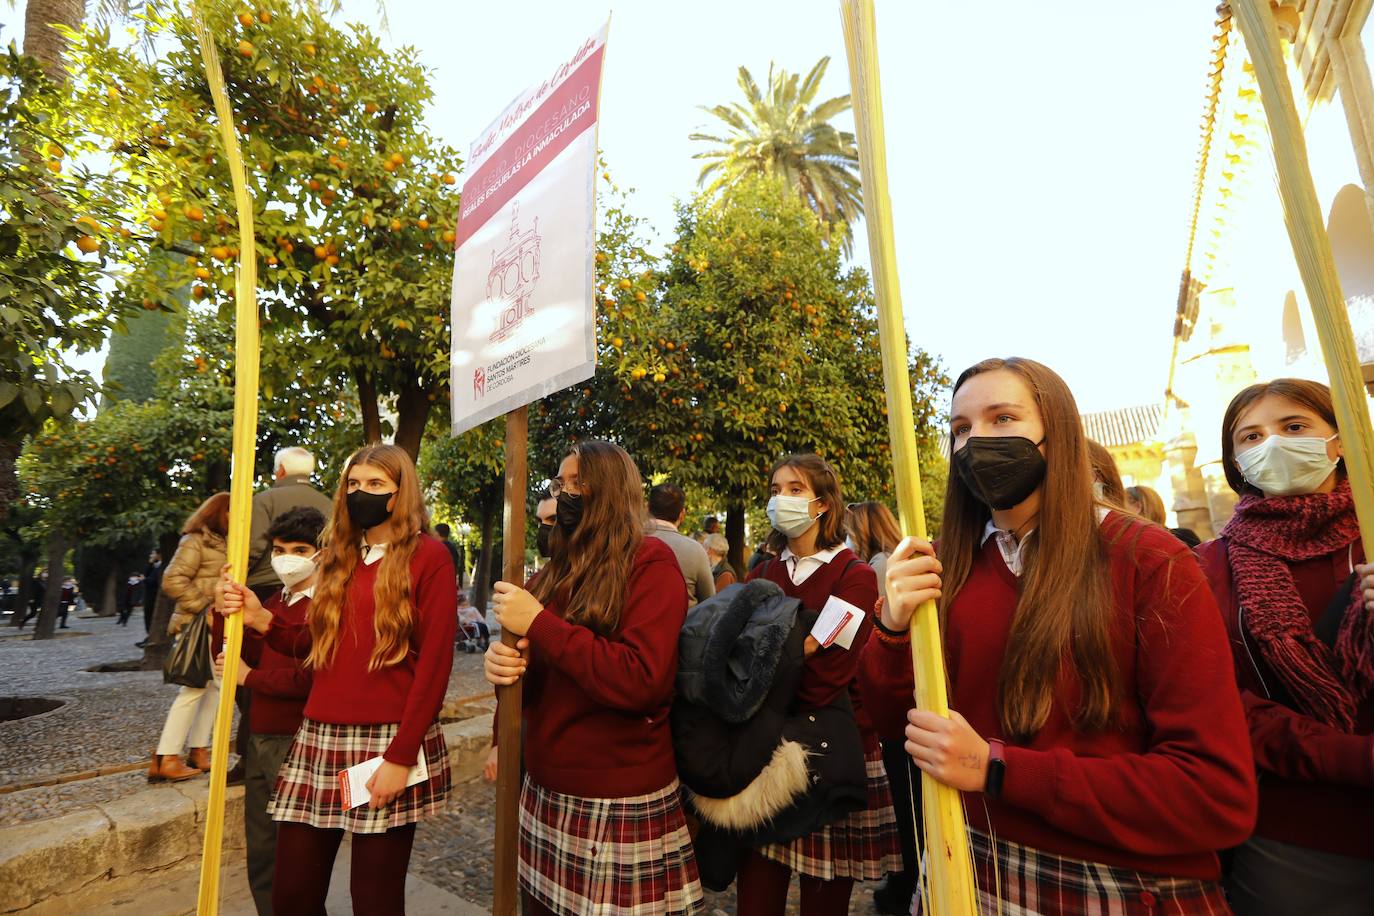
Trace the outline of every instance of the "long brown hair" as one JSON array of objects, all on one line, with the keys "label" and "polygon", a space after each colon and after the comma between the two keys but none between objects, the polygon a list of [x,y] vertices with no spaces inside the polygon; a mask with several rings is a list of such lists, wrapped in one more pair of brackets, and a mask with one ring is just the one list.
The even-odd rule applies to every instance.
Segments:
[{"label": "long brown hair", "polygon": [[866,562],[879,553],[890,554],[901,540],[901,534],[896,519],[886,505],[876,502],[863,502],[849,505],[846,510],[845,523],[851,540],[859,557]]},{"label": "long brown hair", "polygon": [[213,534],[227,538],[229,524],[230,496],[229,492],[218,492],[207,498],[187,520],[182,529],[182,534]]},{"label": "long brown hair", "polygon": [[[1222,426],[1222,464],[1227,482],[1237,494],[1263,496],[1263,492],[1246,481],[1236,464],[1233,437],[1241,414],[1257,401],[1268,395],[1280,397],[1298,404],[1316,413],[1335,431],[1339,432],[1329,387],[1319,382],[1293,378],[1279,378],[1266,383],[1256,383],[1240,391],[1229,404],[1224,414]],[[1343,457],[1337,464],[1337,472],[1341,477],[1345,477],[1345,466]]]},{"label": "long brown hair", "polygon": [[1159,493],[1150,487],[1142,485],[1127,487],[1125,492],[1128,500],[1137,503],[1140,507],[1139,516],[1156,524],[1163,526],[1166,520],[1166,511],[1163,500]]},{"label": "long brown hair", "polygon": [[1103,494],[1102,501],[1116,508],[1124,508],[1124,485],[1115,462],[1108,449],[1094,440],[1085,439],[1094,478],[1102,483]]},{"label": "long brown hair", "polygon": [[[1069,714],[1076,727],[1084,731],[1100,731],[1114,724],[1120,683],[1112,650],[1113,593],[1109,562],[1097,521],[1091,466],[1075,400],[1064,381],[1048,367],[1026,358],[1011,358],[980,361],[959,376],[953,393],[970,379],[985,372],[1004,370],[1019,376],[1029,390],[1042,420],[1046,475],[1041,487],[1041,505],[1033,536],[1024,545],[1025,564],[1021,590],[998,679],[1000,721],[1007,736],[1024,741],[1042,728],[1053,706],[1056,684],[1065,664],[1071,660],[1081,686],[1081,701]],[[953,472],[948,479],[938,554],[944,569],[940,610],[943,619],[966,582],[991,513]]]},{"label": "long brown hair", "polygon": [[[770,486],[774,475],[783,467],[789,467],[797,471],[808,483],[816,498],[825,502],[827,508],[817,521],[819,528],[815,545],[818,550],[824,550],[841,544],[846,537],[845,514],[840,508],[844,505],[841,493],[841,482],[838,473],[820,456],[810,453],[800,453],[786,456],[775,463],[770,470],[768,478]],[[769,535],[767,543],[775,556],[779,556],[788,543],[787,536],[774,529]]]},{"label": "long brown hair", "polygon": [[366,446],[353,453],[344,466],[334,498],[332,514],[318,562],[319,571],[316,588],[307,617],[313,644],[306,664],[317,669],[329,666],[335,657],[343,628],[343,617],[349,583],[362,557],[360,546],[364,532],[353,524],[347,509],[348,474],[357,465],[369,465],[379,469],[398,486],[390,522],[394,533],[380,561],[374,591],[375,608],[374,623],[375,644],[367,669],[371,671],[399,663],[407,655],[416,615],[411,596],[410,564],[421,535],[430,529],[413,461],[405,450],[389,443]]},{"label": "long brown hair", "polygon": [[576,444],[569,453],[578,457],[578,483],[583,501],[582,520],[569,536],[557,522],[550,533],[551,558],[532,584],[532,593],[544,605],[554,601],[562,608],[564,619],[584,626],[605,637],[617,632],[623,611],[625,591],[647,522],[642,479],[634,461],[622,447],[609,442],[590,440]]}]

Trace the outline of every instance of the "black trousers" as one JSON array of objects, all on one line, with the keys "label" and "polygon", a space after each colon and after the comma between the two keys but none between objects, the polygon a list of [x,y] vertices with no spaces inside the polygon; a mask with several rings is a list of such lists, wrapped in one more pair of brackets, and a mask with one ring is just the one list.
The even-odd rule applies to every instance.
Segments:
[{"label": "black trousers", "polygon": [[258,916],[273,916],[272,893],[277,841],[277,824],[266,811],[279,771],[292,746],[294,735],[251,734],[245,750],[245,777],[244,818],[247,853],[247,875]]}]

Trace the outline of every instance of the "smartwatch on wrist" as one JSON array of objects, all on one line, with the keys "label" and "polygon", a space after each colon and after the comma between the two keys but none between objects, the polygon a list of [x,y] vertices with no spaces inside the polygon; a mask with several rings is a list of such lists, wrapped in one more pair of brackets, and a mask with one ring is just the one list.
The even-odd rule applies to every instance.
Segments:
[{"label": "smartwatch on wrist", "polygon": [[999,739],[989,739],[989,756],[987,774],[983,792],[988,797],[994,799],[1000,799],[1006,774],[1005,743]]}]

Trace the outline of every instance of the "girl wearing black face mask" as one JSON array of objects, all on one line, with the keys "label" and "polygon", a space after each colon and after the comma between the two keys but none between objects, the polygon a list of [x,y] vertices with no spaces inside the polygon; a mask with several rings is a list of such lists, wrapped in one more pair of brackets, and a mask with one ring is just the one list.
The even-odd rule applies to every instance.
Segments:
[{"label": "girl wearing black face mask", "polygon": [[[858,672],[865,702],[884,738],[904,738],[906,750],[923,774],[974,796],[965,803],[978,885],[1022,913],[1076,912],[1227,913],[1216,850],[1232,847],[1249,833],[1257,807],[1254,769],[1223,627],[1197,564],[1185,547],[1163,529],[1109,509],[1094,499],[1090,464],[1075,402],[1061,378],[1037,362],[1010,359],[983,361],[962,374],[954,388],[950,425],[952,460],[938,554],[927,542],[905,539],[888,561],[886,601]],[[912,614],[925,599],[939,602],[950,690],[950,718],[909,707],[913,683],[908,628]]]},{"label": "girl wearing black face mask", "polygon": [[524,589],[506,581],[495,584],[494,612],[502,627],[522,637],[515,649],[493,642],[486,655],[486,679],[498,687],[523,680],[525,782],[521,796],[519,874],[526,913],[571,915],[632,913],[683,914],[699,912],[703,896],[681,802],[668,717],[677,669],[677,640],[688,610],[686,588],[674,554],[662,540],[645,537],[645,499],[638,469],[625,450],[606,442],[583,442],[564,459],[550,489],[558,502],[550,535],[551,559]]},{"label": "girl wearing black face mask", "polygon": [[[448,755],[438,721],[452,666],[456,620],[455,570],[447,549],[430,532],[415,470],[408,453],[395,445],[374,445],[355,452],[344,469],[319,562],[315,591],[305,623],[290,625],[263,609],[249,589],[224,581],[222,602],[225,613],[243,612],[244,624],[266,634],[267,643],[280,652],[306,660],[314,675],[303,722],[278,777],[269,812],[279,824],[273,902],[275,913],[322,914],[332,865],[344,833],[352,835],[352,894],[355,913],[404,913],[405,878],[417,821],[443,811],[450,786]],[[377,757],[383,760],[366,783],[369,802],[345,808],[338,773]],[[422,758],[429,775],[412,785],[412,770]]]}]

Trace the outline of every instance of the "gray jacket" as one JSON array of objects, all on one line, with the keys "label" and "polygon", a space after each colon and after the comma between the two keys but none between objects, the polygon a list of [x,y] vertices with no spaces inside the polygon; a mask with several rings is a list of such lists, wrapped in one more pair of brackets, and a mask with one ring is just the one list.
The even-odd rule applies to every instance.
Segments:
[{"label": "gray jacket", "polygon": [[275,519],[291,509],[303,506],[318,509],[328,521],[332,513],[332,499],[310,486],[308,475],[288,475],[273,483],[271,487],[254,495],[252,505],[248,571],[246,583],[249,587],[280,585],[280,580],[271,566],[271,545],[265,533]]},{"label": "gray jacket", "polygon": [[649,535],[664,541],[674,552],[687,587],[690,608],[700,601],[715,595],[714,578],[706,551],[698,542],[677,532],[668,522],[650,519]]}]

